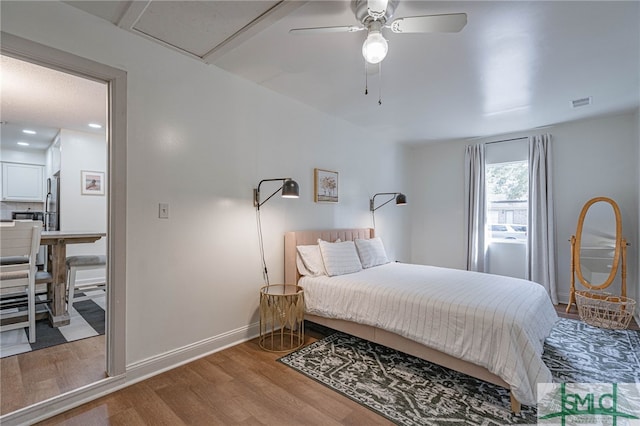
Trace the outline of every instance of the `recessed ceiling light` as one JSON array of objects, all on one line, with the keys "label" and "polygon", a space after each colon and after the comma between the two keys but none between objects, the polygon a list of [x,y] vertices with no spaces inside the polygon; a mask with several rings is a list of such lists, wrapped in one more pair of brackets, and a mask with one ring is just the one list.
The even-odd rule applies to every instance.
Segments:
[{"label": "recessed ceiling light", "polygon": [[102,125],[95,123],[89,123],[89,127],[98,129],[102,128]]},{"label": "recessed ceiling light", "polygon": [[37,131],[34,131],[29,129],[25,129],[21,131],[23,132],[23,133],[32,135],[37,133],[35,132]]},{"label": "recessed ceiling light", "polygon": [[29,146],[29,143],[25,142],[24,142],[20,141],[22,142],[17,142],[17,145],[24,146]]}]

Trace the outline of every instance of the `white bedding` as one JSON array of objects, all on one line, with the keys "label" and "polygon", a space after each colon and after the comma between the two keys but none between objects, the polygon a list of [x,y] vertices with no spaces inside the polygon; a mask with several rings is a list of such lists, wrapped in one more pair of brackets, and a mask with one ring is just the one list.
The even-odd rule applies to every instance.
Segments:
[{"label": "white bedding", "polygon": [[331,277],[303,277],[298,283],[304,288],[307,313],[329,318],[337,318],[378,327],[486,368],[509,384],[514,395],[522,404],[536,405],[536,383],[552,382],[551,373],[542,360],[543,343],[558,317],[544,288],[530,281],[495,275],[421,265],[390,263],[349,274]]}]

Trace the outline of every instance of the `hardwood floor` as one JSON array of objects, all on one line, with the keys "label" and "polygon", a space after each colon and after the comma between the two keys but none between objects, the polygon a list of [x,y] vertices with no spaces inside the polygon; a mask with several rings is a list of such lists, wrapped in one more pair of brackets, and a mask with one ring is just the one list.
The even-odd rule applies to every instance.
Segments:
[{"label": "hardwood floor", "polygon": [[[228,424],[333,425],[392,425],[389,421],[345,397],[275,361],[282,355],[261,350],[254,339],[177,368],[126,388],[42,422],[41,425],[145,425],[168,424],[172,425],[191,424],[224,425]],[[87,374],[84,379],[100,377],[97,371],[89,372],[90,365],[65,361],[68,356],[61,353],[56,355],[36,354],[47,349],[15,357],[12,361],[2,361],[2,407],[4,412],[6,398],[23,404],[30,402],[26,396],[34,392],[44,395],[56,391],[61,392],[76,380],[75,374]],[[307,328],[306,341],[310,343],[324,336],[323,330]],[[17,365],[26,372],[38,365],[38,372],[20,380],[14,370]],[[84,340],[87,350],[104,344],[104,336]],[[565,313],[566,305],[557,305],[558,316],[579,319],[575,307],[570,315]],[[28,355],[41,357],[28,360],[15,359]],[[630,328],[640,330],[634,320]],[[89,343],[95,339],[102,339],[100,343]],[[43,380],[40,384],[35,378],[40,375]],[[47,365],[46,359],[52,360],[51,365]]]},{"label": "hardwood floor", "polygon": [[[222,425],[232,424],[237,425],[392,425],[389,421],[345,397],[275,361],[282,355],[263,351],[254,339],[161,374],[40,423],[44,425],[156,425],[160,424],[175,425],[191,424]],[[306,341],[311,342],[317,339],[308,334]]]},{"label": "hardwood floor", "polygon": [[105,335],[84,339],[0,359],[0,372],[1,376],[0,385],[0,413],[5,414],[94,382],[106,377],[105,371],[106,365],[106,344]]}]

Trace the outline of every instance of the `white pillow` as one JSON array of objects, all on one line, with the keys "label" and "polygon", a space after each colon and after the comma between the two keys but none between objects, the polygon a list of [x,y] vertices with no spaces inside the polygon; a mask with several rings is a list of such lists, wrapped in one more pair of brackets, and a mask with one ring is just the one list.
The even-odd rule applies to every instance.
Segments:
[{"label": "white pillow", "polygon": [[362,270],[362,266],[356,250],[355,243],[350,241],[331,243],[319,240],[318,243],[327,275],[333,276],[357,272]]},{"label": "white pillow", "polygon": [[379,237],[376,237],[371,239],[355,239],[355,243],[361,262],[363,268],[368,268],[388,263],[390,262],[386,254],[382,241]]},{"label": "white pillow", "polygon": [[301,276],[310,276],[312,275],[310,271],[305,266],[299,253],[296,253],[296,264],[298,272]]},{"label": "white pillow", "polygon": [[300,245],[296,247],[297,249],[297,253],[296,260],[299,271],[301,275],[312,276],[317,276],[326,275],[325,269],[319,246],[317,245]]}]

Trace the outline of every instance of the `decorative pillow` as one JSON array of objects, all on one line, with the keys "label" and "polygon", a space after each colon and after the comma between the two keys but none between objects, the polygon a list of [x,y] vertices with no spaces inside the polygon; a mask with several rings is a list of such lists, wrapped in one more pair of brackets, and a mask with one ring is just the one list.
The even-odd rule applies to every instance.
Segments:
[{"label": "decorative pillow", "polygon": [[301,275],[310,276],[317,276],[326,275],[325,269],[319,246],[317,245],[300,245],[296,247],[297,249],[297,256],[296,260],[299,271]]},{"label": "decorative pillow", "polygon": [[368,268],[388,263],[390,262],[386,254],[382,241],[379,237],[376,237],[371,239],[355,239],[355,243],[363,269],[364,268]]},{"label": "decorative pillow", "polygon": [[319,240],[318,243],[327,275],[333,276],[357,272],[362,270],[362,266],[356,250],[355,243],[350,241],[331,243]]}]

